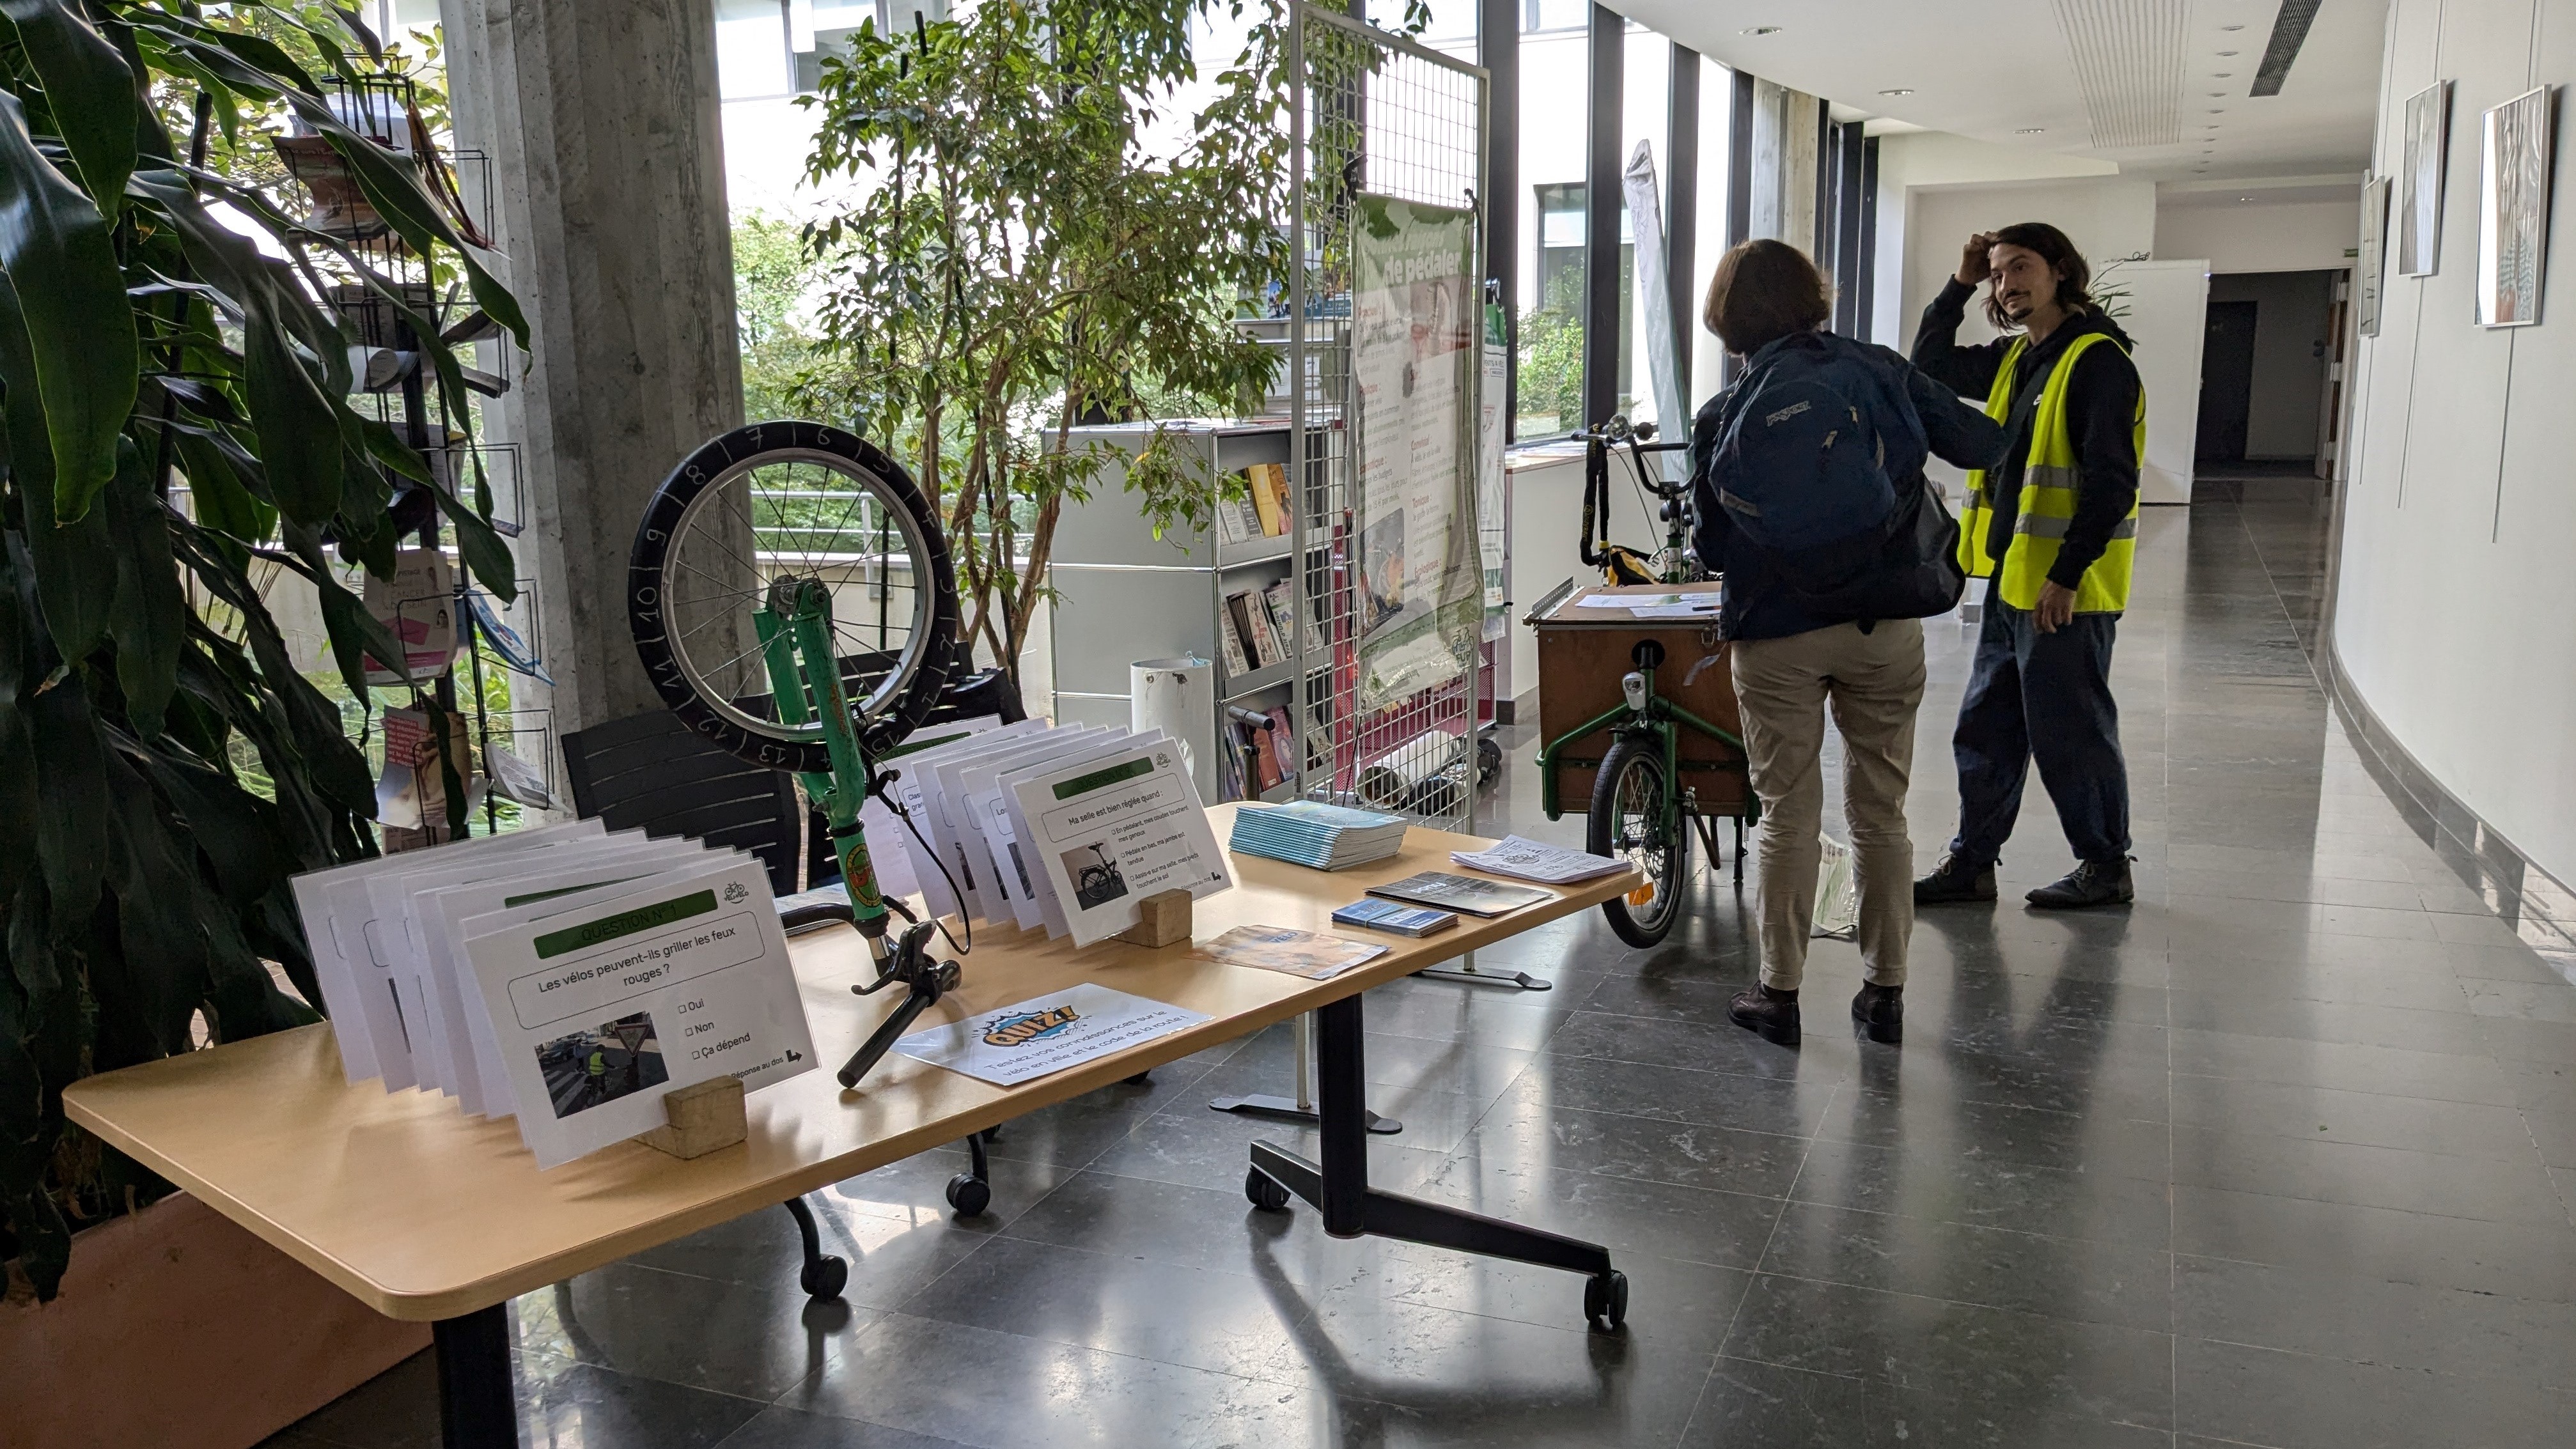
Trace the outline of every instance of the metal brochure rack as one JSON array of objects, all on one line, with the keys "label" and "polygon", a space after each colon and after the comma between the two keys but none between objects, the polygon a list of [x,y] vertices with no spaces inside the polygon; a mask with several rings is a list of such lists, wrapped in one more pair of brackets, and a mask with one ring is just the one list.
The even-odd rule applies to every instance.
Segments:
[{"label": "metal brochure rack", "polygon": [[[1301,501],[1295,521],[1300,659],[1294,711],[1305,765],[1302,796],[1406,815],[1427,825],[1473,833],[1477,785],[1486,773],[1479,732],[1492,718],[1484,680],[1481,531],[1502,521],[1481,519],[1477,508],[1487,239],[1483,222],[1487,73],[1447,55],[1351,21],[1333,9],[1300,4],[1291,29],[1291,70],[1297,79],[1290,224],[1300,263],[1290,280],[1287,330],[1290,471]],[[1372,704],[1361,699],[1359,660],[1365,602],[1358,578],[1362,549],[1351,528],[1366,451],[1354,364],[1356,254],[1363,196],[1466,211],[1473,236],[1464,292],[1450,318],[1465,340],[1459,483],[1450,524],[1479,583],[1464,667],[1457,677],[1398,701]],[[1546,989],[1549,983],[1518,973],[1479,972],[1470,953],[1458,968],[1420,974],[1523,989]],[[1416,316],[1415,328],[1435,326],[1435,318]]]},{"label": "metal brochure rack", "polygon": [[[1433,827],[1470,832],[1474,826],[1483,603],[1476,506],[1476,452],[1486,245],[1482,222],[1486,72],[1350,18],[1336,7],[1295,3],[1289,25],[1292,146],[1289,234],[1298,260],[1289,279],[1284,336],[1295,619],[1292,716],[1299,797],[1394,813]],[[1364,344],[1357,259],[1367,198],[1464,213],[1470,241],[1448,320],[1464,330],[1456,487],[1447,521],[1477,580],[1466,646],[1457,674],[1394,700],[1365,699],[1362,682],[1373,590],[1364,584],[1361,479],[1369,445],[1354,352]],[[1296,1021],[1296,1097],[1218,1098],[1214,1108],[1318,1121],[1310,1086],[1311,1020]],[[1471,955],[1462,970],[1426,974],[1520,984],[1476,973]],[[1375,1134],[1401,1129],[1363,1108],[1358,1115]],[[1439,331],[1436,314],[1405,317],[1415,332]]]}]

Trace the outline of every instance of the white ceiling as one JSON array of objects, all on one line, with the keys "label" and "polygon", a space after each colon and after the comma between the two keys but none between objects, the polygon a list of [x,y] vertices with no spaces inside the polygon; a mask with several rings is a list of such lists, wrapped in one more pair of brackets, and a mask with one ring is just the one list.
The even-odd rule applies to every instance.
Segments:
[{"label": "white ceiling", "polygon": [[[2254,99],[2248,93],[2279,7],[2278,0],[1672,0],[1609,0],[1614,9],[1728,65],[1870,114],[2007,145],[2116,162],[2124,173],[2169,180],[2363,170],[2368,164],[2380,69],[2386,0],[2330,0],[2320,8],[2279,95]],[[2112,148],[2093,144],[2097,120],[2117,131],[2179,137],[2163,144]],[[1771,35],[1745,33],[1758,26],[1778,26]],[[2102,115],[2088,113],[2088,89]]]}]

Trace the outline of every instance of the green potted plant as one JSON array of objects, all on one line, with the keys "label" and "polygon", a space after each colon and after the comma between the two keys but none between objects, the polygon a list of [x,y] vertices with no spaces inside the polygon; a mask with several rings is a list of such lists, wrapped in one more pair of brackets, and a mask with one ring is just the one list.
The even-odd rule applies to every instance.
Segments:
[{"label": "green potted plant", "polygon": [[[186,0],[9,0],[0,6],[0,764],[0,1248],[12,1289],[0,1332],[28,1334],[81,1256],[79,1231],[162,1197],[170,1186],[63,1121],[59,1094],[77,1077],[317,1020],[318,989],[285,882],[292,874],[375,853],[371,775],[335,704],[297,671],[254,577],[282,568],[276,587],[314,590],[348,694],[363,702],[362,658],[403,656],[335,575],[349,561],[389,574],[402,518],[434,505],[485,588],[511,596],[509,553],[479,510],[438,485],[422,455],[349,402],[351,329],[323,297],[374,295],[412,326],[424,363],[450,382],[458,362],[379,265],[297,220],[266,137],[290,118],[334,153],[353,191],[400,239],[399,255],[456,281],[497,324],[525,337],[516,303],[461,243],[457,220],[416,158],[364,139],[329,104],[329,81],[382,65],[377,39],[330,7],[263,0],[207,8]],[[0,1439],[35,1441],[23,1396],[0,1414]]]}]

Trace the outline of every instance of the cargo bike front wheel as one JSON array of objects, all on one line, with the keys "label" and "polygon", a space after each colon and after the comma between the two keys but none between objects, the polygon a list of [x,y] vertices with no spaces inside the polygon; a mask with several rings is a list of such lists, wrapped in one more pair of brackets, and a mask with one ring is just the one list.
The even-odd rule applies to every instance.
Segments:
[{"label": "cargo bike front wheel", "polygon": [[1682,886],[1688,875],[1691,832],[1660,740],[1651,735],[1619,737],[1608,751],[1597,773],[1588,819],[1587,848],[1591,853],[1625,859],[1645,877],[1639,886],[1603,904],[1614,933],[1632,947],[1650,947],[1662,942],[1681,913]]}]

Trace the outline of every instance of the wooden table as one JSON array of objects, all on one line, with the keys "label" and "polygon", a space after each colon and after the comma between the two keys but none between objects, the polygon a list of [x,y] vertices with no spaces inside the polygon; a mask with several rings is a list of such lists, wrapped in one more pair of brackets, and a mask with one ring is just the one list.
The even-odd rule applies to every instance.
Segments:
[{"label": "wooden table", "polygon": [[[1178,944],[1155,951],[1115,942],[1080,951],[1039,934],[979,928],[959,987],[923,1018],[952,1020],[1087,981],[1205,1013],[1209,1020],[1142,1046],[1007,1089],[891,1054],[852,1092],[838,1088],[828,1064],[871,1033],[902,993],[851,994],[874,974],[859,935],[842,927],[795,939],[790,947],[822,1067],[750,1096],[747,1142],[684,1162],[634,1141],[540,1172],[512,1122],[470,1118],[439,1093],[346,1083],[328,1023],[223,1045],[84,1079],[63,1094],[68,1116],[388,1317],[435,1322],[449,1444],[514,1443],[515,1416],[503,1304],[512,1297],[971,1134],[1308,1011],[1317,1012],[1321,1164],[1257,1142],[1246,1189],[1262,1207],[1283,1207],[1290,1192],[1319,1207],[1333,1235],[1380,1234],[1567,1268],[1588,1275],[1587,1318],[1610,1328],[1624,1312],[1624,1284],[1598,1247],[1368,1188],[1360,992],[1603,901],[1634,885],[1633,871],[1553,891],[1556,899],[1419,940],[1335,930],[1328,916],[1370,886],[1450,865],[1447,853],[1492,842],[1416,827],[1398,857],[1331,875],[1249,856],[1232,856],[1238,887],[1196,903],[1194,941],[1253,924],[1332,932],[1388,945],[1388,954],[1325,981],[1213,962]],[[1235,806],[1210,811],[1222,841]]]}]

